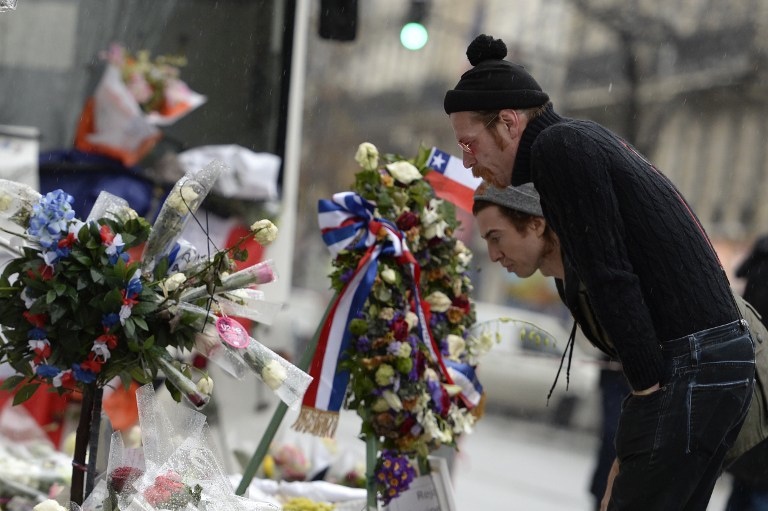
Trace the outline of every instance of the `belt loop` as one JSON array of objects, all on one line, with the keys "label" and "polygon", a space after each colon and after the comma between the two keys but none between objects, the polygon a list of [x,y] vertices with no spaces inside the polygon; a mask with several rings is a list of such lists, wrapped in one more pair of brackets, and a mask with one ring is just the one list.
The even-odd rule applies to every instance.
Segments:
[{"label": "belt loop", "polygon": [[699,353],[697,340],[695,335],[689,335],[688,338],[689,343],[690,359],[690,363],[691,367],[697,367],[699,362]]}]

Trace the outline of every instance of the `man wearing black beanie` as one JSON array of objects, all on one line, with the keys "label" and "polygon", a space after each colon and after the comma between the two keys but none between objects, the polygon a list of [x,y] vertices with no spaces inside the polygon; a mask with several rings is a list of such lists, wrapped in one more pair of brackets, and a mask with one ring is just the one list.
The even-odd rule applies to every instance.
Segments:
[{"label": "man wearing black beanie", "polygon": [[625,400],[616,437],[617,472],[605,510],[705,510],[722,467],[724,455],[737,436],[750,403],[754,381],[754,349],[749,329],[740,314],[724,271],[704,229],[676,187],[626,141],[594,122],[564,118],[555,112],[547,94],[524,68],[504,60],[507,52],[503,41],[482,34],[471,43],[466,54],[474,67],[463,74],[455,88],[447,92],[444,104],[468,169],[498,187],[532,182],[540,196],[543,216],[560,241],[563,253],[585,288],[597,320],[613,342],[633,393]]}]

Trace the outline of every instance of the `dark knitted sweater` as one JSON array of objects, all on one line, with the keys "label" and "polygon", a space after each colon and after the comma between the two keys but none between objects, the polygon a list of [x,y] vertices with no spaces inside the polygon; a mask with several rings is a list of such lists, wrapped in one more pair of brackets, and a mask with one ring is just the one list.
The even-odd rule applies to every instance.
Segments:
[{"label": "dark knitted sweater", "polygon": [[544,217],[559,238],[565,259],[569,261],[583,284],[600,325],[614,342],[616,350],[630,384],[637,390],[648,388],[662,379],[662,360],[660,343],[739,319],[727,278],[705,232],[689,206],[672,183],[633,148],[607,129],[593,122],[562,118],[550,106],[544,114],[530,122],[523,133],[512,177],[515,186],[532,180],[540,195]]}]

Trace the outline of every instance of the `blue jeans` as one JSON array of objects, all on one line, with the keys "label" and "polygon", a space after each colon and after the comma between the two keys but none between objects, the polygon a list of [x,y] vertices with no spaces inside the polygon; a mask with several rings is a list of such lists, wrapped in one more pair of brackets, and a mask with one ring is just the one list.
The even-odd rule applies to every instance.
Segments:
[{"label": "blue jeans", "polygon": [[624,401],[616,438],[616,447],[620,470],[614,482],[608,509],[612,511],[705,511],[716,481],[721,472],[724,455],[735,439],[746,416],[754,383],[754,348],[746,322],[736,321],[666,342],[662,346],[665,362],[665,373],[660,390],[644,396],[629,395]]}]

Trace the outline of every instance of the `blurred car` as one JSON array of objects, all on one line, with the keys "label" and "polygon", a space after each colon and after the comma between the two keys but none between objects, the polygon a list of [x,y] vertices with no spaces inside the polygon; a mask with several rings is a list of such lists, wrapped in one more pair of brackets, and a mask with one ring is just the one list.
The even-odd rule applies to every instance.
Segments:
[{"label": "blurred car", "polygon": [[599,369],[596,353],[579,332],[574,348],[568,377],[568,353],[565,358],[556,386],[548,403],[547,396],[557,374],[570,332],[553,316],[479,301],[476,305],[477,323],[474,332],[486,331],[496,339],[493,348],[479,360],[478,376],[486,394],[486,409],[549,422],[562,426],[595,431],[600,419],[598,379]]}]

